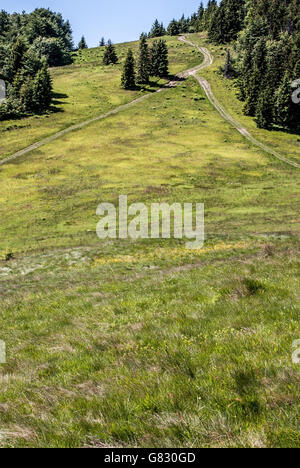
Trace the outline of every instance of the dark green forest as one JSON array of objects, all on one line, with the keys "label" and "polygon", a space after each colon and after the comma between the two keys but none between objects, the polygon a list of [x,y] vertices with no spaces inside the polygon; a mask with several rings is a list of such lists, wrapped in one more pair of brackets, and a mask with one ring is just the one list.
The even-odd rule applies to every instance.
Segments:
[{"label": "dark green forest", "polygon": [[61,14],[54,13],[47,9],[37,9],[29,14],[24,13],[20,14],[15,13],[10,15],[4,11],[0,11],[0,78],[5,80],[7,88],[7,100],[0,108],[0,119],[25,115],[32,113],[41,113],[47,110],[51,106],[52,91],[51,80],[48,67],[66,65],[72,62],[72,54],[73,47],[71,26],[68,21],[64,21]]},{"label": "dark green forest", "polygon": [[[235,79],[239,98],[245,103],[244,108],[245,114],[254,117],[259,127],[268,129],[277,126],[288,129],[299,131],[300,119],[300,106],[293,102],[291,97],[293,91],[292,84],[295,80],[300,79],[300,0],[222,0],[218,2],[214,0],[209,0],[206,7],[201,4],[197,12],[189,18],[182,17],[178,20],[172,20],[166,29],[163,24],[156,20],[150,32],[148,37],[158,37],[165,34],[174,35],[207,31],[208,39],[213,44],[227,44],[233,47],[236,53],[236,59],[232,65],[235,71],[227,76]],[[228,67],[228,57],[226,67]]]}]

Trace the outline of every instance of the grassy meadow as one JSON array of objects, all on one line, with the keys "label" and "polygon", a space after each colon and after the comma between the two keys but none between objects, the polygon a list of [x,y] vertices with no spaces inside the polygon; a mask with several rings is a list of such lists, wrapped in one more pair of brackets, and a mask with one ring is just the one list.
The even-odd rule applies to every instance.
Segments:
[{"label": "grassy meadow", "polygon": [[[292,343],[299,338],[299,171],[255,148],[218,115],[193,76],[174,88],[157,93],[127,110],[68,135],[2,167],[0,171],[0,260],[0,337],[7,345],[7,363],[0,366],[0,447],[300,447],[299,426],[299,366],[292,362]],[[99,114],[157,88],[160,83],[153,83],[149,89],[129,92],[119,88],[121,65],[105,69],[101,64],[102,48],[77,53],[73,66],[52,70],[55,93],[60,96],[60,112],[1,124],[1,157],[71,124]],[[205,203],[206,241],[202,250],[186,250],[184,240],[101,241],[96,237],[97,207],[100,202],[117,203],[120,194],[128,194],[129,202],[200,202]],[[224,50],[208,46],[217,60],[211,68],[199,73],[207,78],[220,102],[257,137],[296,160],[300,157],[299,135],[257,130],[251,120],[241,115],[242,104],[236,98],[232,83],[222,79],[216,71],[224,58]],[[171,74],[200,64],[202,57],[189,46],[169,37]],[[129,43],[118,46],[119,56],[124,59]],[[191,39],[205,46],[205,37],[192,35]]]},{"label": "grassy meadow", "polygon": [[[22,119],[0,122],[0,160],[19,150],[72,125],[102,114],[120,105],[125,104],[142,95],[151,92],[155,92],[161,85],[165,84],[166,80],[155,79],[148,85],[133,92],[128,92],[120,87],[121,74],[128,47],[133,48],[136,58],[138,53],[138,42],[116,45],[116,51],[120,62],[116,65],[105,67],[102,63],[104,52],[102,47],[80,51],[74,54],[74,64],[67,66],[50,69],[53,82],[55,96],[51,112],[41,116],[34,116]],[[197,50],[180,43],[176,38],[167,38],[170,54],[170,73],[174,74],[197,65],[203,59]]]}]

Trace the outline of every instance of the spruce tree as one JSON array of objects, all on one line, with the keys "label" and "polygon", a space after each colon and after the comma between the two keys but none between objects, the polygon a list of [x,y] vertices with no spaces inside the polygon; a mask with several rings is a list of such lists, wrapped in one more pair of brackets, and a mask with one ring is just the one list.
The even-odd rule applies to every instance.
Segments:
[{"label": "spruce tree", "polygon": [[271,128],[273,122],[274,112],[274,104],[272,91],[266,86],[261,92],[257,103],[256,110],[255,120],[259,128],[267,129]]},{"label": "spruce tree", "polygon": [[135,62],[133,53],[132,49],[129,49],[128,52],[125,63],[121,81],[122,86],[124,89],[131,90],[135,89],[136,85],[135,78]]},{"label": "spruce tree", "polygon": [[33,109],[37,112],[42,112],[46,110],[49,106],[51,102],[51,97],[52,85],[51,78],[46,66],[44,66],[37,74],[33,81],[32,86],[32,91]]},{"label": "spruce tree", "polygon": [[196,24],[196,32],[201,32],[203,29],[203,22],[205,11],[205,9],[202,1],[201,3],[198,10]]},{"label": "spruce tree", "polygon": [[146,84],[149,82],[150,70],[150,59],[148,46],[146,36],[142,35],[140,42],[140,50],[139,55],[138,68],[137,83],[142,84]]},{"label": "spruce tree", "polygon": [[229,79],[233,77],[235,73],[234,68],[232,64],[231,55],[229,50],[227,50],[226,57],[226,59],[224,69],[224,77],[227,79]]},{"label": "spruce tree", "polygon": [[35,102],[34,104],[33,95],[33,83],[30,77],[28,76],[27,76],[24,81],[20,88],[19,97],[19,109],[21,113],[32,112],[36,111]]},{"label": "spruce tree", "polygon": [[104,47],[105,45],[105,39],[106,38],[102,37],[99,44],[100,47]]},{"label": "spruce tree", "polygon": [[170,23],[167,29],[167,31],[168,35],[172,36],[176,36],[176,35],[180,34],[180,29],[179,22],[177,22],[174,18]]},{"label": "spruce tree", "polygon": [[158,19],[156,19],[153,25],[149,34],[150,37],[153,38],[164,36],[166,33],[163,23],[159,23]]},{"label": "spruce tree", "polygon": [[151,74],[154,76],[167,77],[169,73],[168,68],[169,64],[168,57],[168,50],[166,41],[162,39],[154,42],[151,51]]},{"label": "spruce tree", "polygon": [[105,49],[103,60],[103,64],[105,65],[116,64],[118,61],[118,56],[117,56],[115,48],[111,41],[112,40],[109,40]]},{"label": "spruce tree", "polygon": [[276,121],[284,127],[290,127],[290,128],[299,126],[300,122],[300,105],[293,102],[291,95],[293,91],[292,86],[292,81],[287,73],[286,73],[276,93],[276,103],[275,107],[276,111]]},{"label": "spruce tree", "polygon": [[83,35],[78,45],[78,49],[80,50],[87,49],[88,47],[84,36]]},{"label": "spruce tree", "polygon": [[[261,38],[257,43],[254,49],[252,56],[252,72],[249,76],[249,80],[247,88],[246,105],[245,103],[244,110],[245,114],[251,116],[255,116],[257,113],[258,100],[261,94],[261,90],[266,86],[269,86],[263,81],[266,76],[267,66],[267,51],[266,42],[265,38]],[[264,97],[263,101],[264,103],[266,99]],[[259,105],[262,107],[262,104]]]}]

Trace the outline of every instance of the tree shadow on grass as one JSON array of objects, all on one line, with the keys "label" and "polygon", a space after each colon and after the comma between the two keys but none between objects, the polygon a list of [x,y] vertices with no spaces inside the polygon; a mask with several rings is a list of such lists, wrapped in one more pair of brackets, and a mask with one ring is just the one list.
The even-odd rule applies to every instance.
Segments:
[{"label": "tree shadow on grass", "polygon": [[296,135],[300,136],[300,126],[298,127],[285,127],[277,125],[273,125],[273,126],[266,130],[277,132],[281,132],[292,135]]},{"label": "tree shadow on grass", "polygon": [[[179,83],[186,80],[187,79],[176,75],[170,75],[167,77],[163,77],[159,78],[158,76],[156,80],[154,79],[156,78],[151,78],[148,84],[137,84],[135,88],[135,90],[142,91],[147,91],[153,93],[157,92],[158,90],[164,88],[173,87],[175,87],[169,84],[174,82]],[[164,84],[163,84],[159,82],[161,79],[165,79],[169,81],[168,82]]]},{"label": "tree shadow on grass", "polygon": [[52,113],[57,113],[64,112],[63,110],[60,106],[64,104],[64,100],[68,98],[68,95],[64,93],[59,93],[53,92],[52,95],[52,102],[49,111]]}]

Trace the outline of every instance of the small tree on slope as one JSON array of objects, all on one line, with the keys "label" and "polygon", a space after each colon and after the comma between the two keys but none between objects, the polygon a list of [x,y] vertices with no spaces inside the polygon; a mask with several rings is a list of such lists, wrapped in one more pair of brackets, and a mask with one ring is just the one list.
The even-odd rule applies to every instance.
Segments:
[{"label": "small tree on slope", "polygon": [[151,53],[151,74],[154,76],[167,77],[169,73],[168,68],[169,64],[168,57],[168,50],[166,42],[162,39],[158,40],[160,41],[155,41],[152,48]]},{"label": "small tree on slope", "polygon": [[148,46],[147,42],[146,37],[145,35],[142,35],[140,42],[140,50],[138,66],[138,70],[137,83],[142,84],[146,84],[149,82],[150,70],[150,59]]},{"label": "small tree on slope", "polygon": [[125,63],[121,82],[123,88],[126,89],[134,89],[136,85],[135,78],[135,62],[132,50],[130,49],[129,49]]},{"label": "small tree on slope", "polygon": [[78,49],[80,50],[87,49],[88,47],[84,36],[83,35],[78,45]]},{"label": "small tree on slope", "polygon": [[107,46],[106,45],[103,61],[104,65],[116,64],[118,62],[118,58],[116,53],[115,48],[111,41],[109,39]]}]

